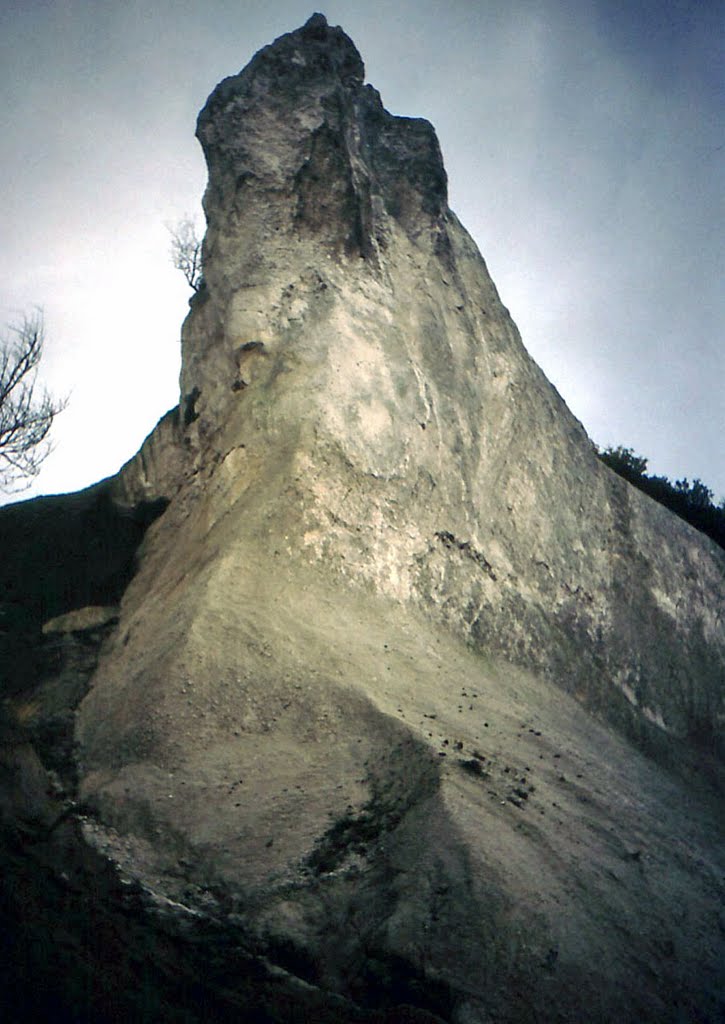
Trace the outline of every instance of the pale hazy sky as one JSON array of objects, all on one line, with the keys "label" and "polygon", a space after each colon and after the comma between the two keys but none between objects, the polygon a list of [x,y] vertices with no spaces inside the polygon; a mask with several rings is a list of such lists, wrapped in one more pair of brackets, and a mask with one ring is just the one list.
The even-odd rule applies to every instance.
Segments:
[{"label": "pale hazy sky", "polygon": [[135,451],[160,416],[178,400],[179,328],[187,310],[188,289],[169,261],[167,223],[199,212],[206,171],[194,133],[196,114],[218,80],[241,69],[256,50],[320,10],[354,39],[386,107],[394,113],[429,118],[437,129],[449,177],[450,204],[476,240],[527,347],[598,444],[625,444],[650,458],[650,472],[699,478],[725,497],[724,209],[725,181],[725,3],[718,0],[540,0],[333,2],[317,7],[295,0],[156,0],[152,3],[114,0],[0,0],[0,324],[37,305],[44,308],[48,340],[42,375],[51,389],[71,399],[55,428],[56,449],[28,495],[78,489],[116,471]]}]

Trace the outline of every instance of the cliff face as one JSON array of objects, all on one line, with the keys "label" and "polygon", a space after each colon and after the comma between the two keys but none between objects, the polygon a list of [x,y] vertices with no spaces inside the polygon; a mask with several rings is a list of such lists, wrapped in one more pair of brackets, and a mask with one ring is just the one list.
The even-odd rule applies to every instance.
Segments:
[{"label": "cliff face", "polygon": [[[544,673],[630,729],[674,738],[712,736],[724,713],[723,555],[599,465],[584,431],[526,353],[473,242],[446,206],[446,177],[434,131],[427,122],[388,115],[374,89],[364,85],[361,58],[345,35],[315,19],[260,53],[242,73],[219,84],[199,117],[197,132],[210,167],[206,200],[205,290],[184,328],[182,392],[194,400],[195,434],[200,452],[258,461],[266,485],[271,456],[289,460],[280,479],[286,550],[294,557],[300,548],[337,580],[364,581],[377,592],[424,608],[482,649],[498,652]],[[253,489],[257,474],[244,474]]]},{"label": "cliff face", "polygon": [[279,39],[211,93],[196,128],[209,168],[203,286],[184,325],[180,417],[168,420],[112,486],[117,504],[171,499],[142,542],[137,568],[76,719],[80,840],[147,896],[146,919],[187,938],[214,926],[255,966],[242,982],[223,975],[229,1003],[265,1020],[632,1020],[716,1019],[722,935],[718,873],[723,848],[708,796],[692,771],[699,763],[716,782],[723,712],[725,641],[722,551],[601,466],[583,429],[526,353],[472,240],[447,206],[445,170],[432,126],[385,112],[351,40],[316,14],[303,28]]}]

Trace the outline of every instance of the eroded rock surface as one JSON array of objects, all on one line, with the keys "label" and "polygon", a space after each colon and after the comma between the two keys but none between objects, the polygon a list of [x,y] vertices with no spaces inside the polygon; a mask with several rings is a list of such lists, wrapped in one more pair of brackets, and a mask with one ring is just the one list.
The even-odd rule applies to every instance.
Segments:
[{"label": "eroded rock surface", "polygon": [[[204,281],[184,325],[180,405],[112,485],[116,503],[170,502],[145,535],[116,623],[100,645],[98,667],[76,713],[77,787],[61,828],[77,830],[63,847],[87,851],[86,880],[103,865],[108,935],[128,911],[122,895],[131,885],[133,932],[156,966],[149,985],[165,1019],[203,1020],[202,994],[231,1019],[286,1021],[717,1021],[722,1011],[723,851],[718,799],[725,658],[723,552],[601,466],[583,429],[528,356],[474,244],[447,206],[445,170],[431,125],[386,112],[351,41],[317,14],[303,28],[279,39],[211,93],[196,129],[209,166]],[[213,935],[215,974],[193,995],[203,935]],[[117,993],[139,970],[133,950],[125,958],[118,957],[106,990]],[[95,992],[88,1015],[103,1020],[104,994]],[[184,984],[173,989],[173,959],[183,965]],[[140,1009],[126,993],[129,1019]]]}]

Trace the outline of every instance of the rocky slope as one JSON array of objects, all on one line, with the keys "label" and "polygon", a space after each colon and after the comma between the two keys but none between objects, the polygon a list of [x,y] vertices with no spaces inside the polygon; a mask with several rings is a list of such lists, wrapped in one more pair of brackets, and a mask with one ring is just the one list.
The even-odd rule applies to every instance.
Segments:
[{"label": "rocky slope", "polygon": [[[25,680],[11,710],[6,771],[7,874],[19,879],[38,934],[61,916],[63,901],[34,887],[22,836],[32,832],[33,863],[72,879],[58,963],[85,967],[49,972],[49,985],[77,1019],[209,1019],[288,1021],[714,1021],[723,1015],[723,850],[719,797],[725,664],[725,558],[719,549],[600,465],[582,428],[527,354],[472,241],[447,206],[445,172],[432,126],[386,113],[350,40],[318,14],[216,87],[199,118],[197,133],[209,165],[203,283],[184,326],[181,405],[109,487],[113,509],[169,506],[147,531],[118,611],[90,612],[51,623],[45,638],[63,637],[77,679],[77,645],[90,636],[95,654],[81,685],[59,685],[68,663],[50,665],[41,686]],[[61,694],[75,713],[75,748],[44,727]],[[91,906],[102,927],[100,947],[87,941],[82,923]],[[19,902],[7,886],[2,914],[19,915]],[[27,935],[17,959],[39,969]],[[56,789],[47,795],[43,772],[54,768]],[[55,615],[90,601],[72,598]]]}]

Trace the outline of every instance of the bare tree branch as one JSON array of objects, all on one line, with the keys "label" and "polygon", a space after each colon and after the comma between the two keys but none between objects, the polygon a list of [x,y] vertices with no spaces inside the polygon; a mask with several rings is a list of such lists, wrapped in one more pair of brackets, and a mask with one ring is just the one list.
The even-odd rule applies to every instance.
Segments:
[{"label": "bare tree branch", "polygon": [[196,225],[191,218],[185,217],[174,226],[167,226],[171,236],[171,257],[173,266],[182,272],[189,286],[196,292],[201,288],[203,280],[202,263],[202,242],[197,233]]},{"label": "bare tree branch", "polygon": [[20,489],[28,485],[21,482],[36,475],[51,449],[48,436],[56,415],[65,408],[65,401],[55,401],[45,389],[38,389],[37,373],[44,347],[44,328],[42,312],[38,311],[30,316],[24,316],[21,322],[8,328],[9,336],[0,340],[0,489],[7,491]]}]

